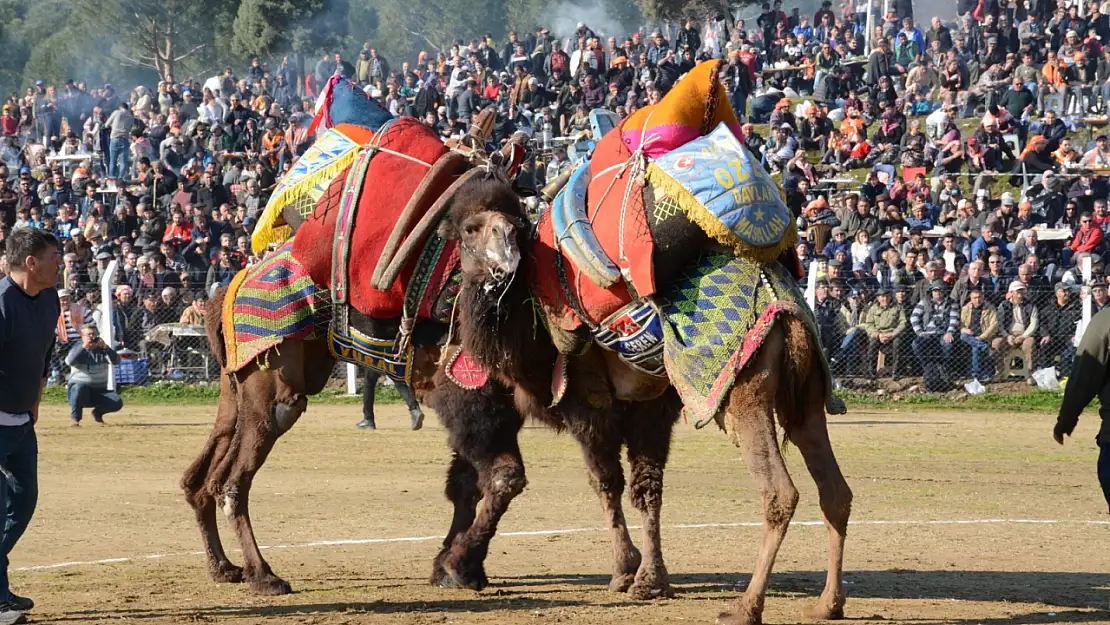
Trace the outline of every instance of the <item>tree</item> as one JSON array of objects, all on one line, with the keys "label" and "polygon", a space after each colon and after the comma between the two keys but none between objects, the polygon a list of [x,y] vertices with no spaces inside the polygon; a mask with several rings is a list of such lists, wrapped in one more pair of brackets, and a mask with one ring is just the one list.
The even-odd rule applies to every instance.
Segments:
[{"label": "tree", "polygon": [[347,20],[350,37],[355,44],[367,41],[374,41],[377,37],[379,22],[377,7],[377,0],[350,0]]},{"label": "tree", "polygon": [[[724,0],[636,0],[646,18],[658,21],[679,21],[685,18],[714,18],[720,15],[728,15],[730,3]],[[738,4],[754,4],[754,0],[747,0]]]},{"label": "tree", "polygon": [[238,10],[233,27],[232,50],[237,54],[245,56],[264,56],[289,50],[304,53],[341,48],[347,41],[347,17],[350,11],[347,0],[243,0]]},{"label": "tree", "polygon": [[412,58],[420,49],[446,52],[456,38],[470,39],[489,32],[497,39],[505,33],[505,0],[380,0],[377,4],[379,23],[378,33],[382,48],[388,51],[396,58]]},{"label": "tree", "polygon": [[74,0],[74,12],[86,32],[97,36],[103,33],[111,33],[113,41],[111,55],[122,64],[153,70],[160,76],[174,73],[180,63],[215,45],[216,25],[228,17],[235,0]]}]

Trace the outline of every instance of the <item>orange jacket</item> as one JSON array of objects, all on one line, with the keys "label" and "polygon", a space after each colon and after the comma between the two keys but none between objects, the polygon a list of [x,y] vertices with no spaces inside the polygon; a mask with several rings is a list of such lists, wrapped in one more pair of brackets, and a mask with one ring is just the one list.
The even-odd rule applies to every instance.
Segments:
[{"label": "orange jacket", "polygon": [[1066,85],[1066,82],[1058,66],[1046,63],[1042,69],[1042,74],[1047,84],[1056,87],[1061,87]]}]

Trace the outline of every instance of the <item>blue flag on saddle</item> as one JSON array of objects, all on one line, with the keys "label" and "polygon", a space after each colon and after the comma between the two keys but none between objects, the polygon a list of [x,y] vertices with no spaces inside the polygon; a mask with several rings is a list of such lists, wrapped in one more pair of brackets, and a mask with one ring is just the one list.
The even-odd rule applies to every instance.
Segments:
[{"label": "blue flag on saddle", "polygon": [[780,187],[723,122],[712,132],[659,157],[648,167],[647,179],[655,189],[656,201],[668,201],[677,204],[691,221],[695,222],[711,237],[737,254],[763,262],[772,260],[795,244],[797,236],[791,212],[785,203]]}]

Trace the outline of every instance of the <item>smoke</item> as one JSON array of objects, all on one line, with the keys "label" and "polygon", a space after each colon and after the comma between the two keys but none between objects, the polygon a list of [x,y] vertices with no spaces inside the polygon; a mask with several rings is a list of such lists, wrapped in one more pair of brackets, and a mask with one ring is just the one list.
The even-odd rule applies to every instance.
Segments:
[{"label": "smoke", "polygon": [[[579,22],[583,23],[603,39],[609,35],[621,39],[634,29],[624,24],[614,16],[614,11],[607,6],[604,0],[592,2],[565,0],[549,7],[544,16],[544,23],[548,24],[554,36],[562,40],[574,36]],[[572,42],[571,50],[576,49],[576,43]]]}]

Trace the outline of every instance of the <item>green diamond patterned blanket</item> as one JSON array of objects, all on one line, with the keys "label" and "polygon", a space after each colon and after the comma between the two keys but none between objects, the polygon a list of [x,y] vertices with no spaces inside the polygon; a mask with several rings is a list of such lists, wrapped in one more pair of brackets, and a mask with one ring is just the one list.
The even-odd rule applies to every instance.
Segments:
[{"label": "green diamond patterned blanket", "polygon": [[664,318],[664,362],[670,378],[683,400],[687,414],[702,422],[718,414],[722,401],[739,374],[754,356],[780,314],[787,313],[797,316],[813,328],[815,324],[802,292],[788,270],[777,262],[761,266],[755,262],[728,254],[707,251],[678,276],[656,299]]}]

